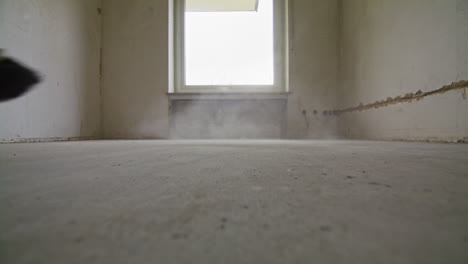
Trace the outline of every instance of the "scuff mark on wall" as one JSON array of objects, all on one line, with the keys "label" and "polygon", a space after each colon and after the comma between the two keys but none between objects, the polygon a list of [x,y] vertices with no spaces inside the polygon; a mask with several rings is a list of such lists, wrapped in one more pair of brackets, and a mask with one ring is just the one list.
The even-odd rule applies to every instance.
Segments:
[{"label": "scuff mark on wall", "polygon": [[307,112],[308,111],[304,110],[303,109],[302,114],[304,118],[305,123],[308,130],[310,128],[310,124],[307,116]]},{"label": "scuff mark on wall", "polygon": [[367,104],[365,105],[361,103],[359,106],[336,110],[333,112],[337,115],[340,115],[346,113],[358,111],[362,111],[371,109],[375,109],[392,105],[400,103],[411,102],[414,100],[418,101],[428,96],[444,93],[449,91],[468,88],[468,80],[460,80],[462,81],[454,82],[450,85],[446,85],[438,89],[426,92],[419,90],[415,93],[408,93],[402,96],[398,96],[393,98],[389,97],[385,100],[377,101],[373,103]]}]

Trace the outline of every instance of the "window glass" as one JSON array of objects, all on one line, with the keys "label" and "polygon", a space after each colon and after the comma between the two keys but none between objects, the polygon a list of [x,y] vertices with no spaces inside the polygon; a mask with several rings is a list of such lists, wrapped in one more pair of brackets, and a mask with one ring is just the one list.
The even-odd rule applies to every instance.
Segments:
[{"label": "window glass", "polygon": [[259,0],[258,11],[206,12],[185,12],[185,77],[186,85],[273,85],[274,81],[273,4],[273,0]]}]

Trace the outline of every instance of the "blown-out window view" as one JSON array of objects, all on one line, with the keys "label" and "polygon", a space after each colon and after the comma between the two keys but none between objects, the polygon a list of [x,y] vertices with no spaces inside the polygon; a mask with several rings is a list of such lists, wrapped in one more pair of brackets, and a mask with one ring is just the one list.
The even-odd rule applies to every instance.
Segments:
[{"label": "blown-out window view", "polygon": [[185,77],[186,85],[274,85],[274,71],[273,64],[274,60],[273,13],[273,0],[261,0],[239,1],[247,4],[220,5],[221,2],[228,3],[228,1],[213,1],[187,0],[185,8]]}]

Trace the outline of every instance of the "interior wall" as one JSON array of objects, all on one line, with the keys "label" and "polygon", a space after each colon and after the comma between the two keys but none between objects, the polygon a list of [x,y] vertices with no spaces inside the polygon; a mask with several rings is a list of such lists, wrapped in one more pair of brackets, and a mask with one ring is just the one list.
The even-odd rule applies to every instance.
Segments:
[{"label": "interior wall", "polygon": [[[171,134],[178,134],[169,124],[170,105],[167,95],[169,84],[169,25],[168,9],[170,1],[150,0],[103,0],[103,50],[102,109],[104,138],[169,138]],[[287,119],[287,133],[282,133],[288,138],[327,138],[336,136],[336,117],[328,115],[328,111],[336,107],[337,66],[338,58],[337,50],[338,28],[337,6],[338,0],[290,0],[290,23],[291,27],[290,44],[290,94],[287,107],[283,108]],[[209,127],[216,127],[219,118],[203,121],[208,122]],[[200,132],[194,131],[193,138],[199,138]],[[217,132],[223,130],[216,130],[217,137],[224,137]],[[278,122],[282,122],[282,117],[278,116]],[[219,103],[210,103],[210,107]],[[271,137],[269,132],[265,137]],[[206,110],[206,106],[199,108]],[[185,137],[189,137],[184,130]],[[200,105],[202,101],[195,104]]]},{"label": "interior wall", "polygon": [[99,71],[101,32],[99,9],[101,0],[52,0],[44,1],[22,0],[0,0],[0,47],[6,50],[7,55],[15,58],[38,71],[43,79],[41,84],[36,86],[34,90],[20,99],[0,104],[0,141],[5,142],[42,138],[53,139],[84,138],[97,137],[100,131],[100,104]]},{"label": "interior wall", "polygon": [[331,111],[336,107],[338,76],[338,0],[289,0],[289,21],[290,25],[289,32],[289,88],[291,92],[288,101],[287,121],[288,125],[287,130],[288,138],[311,138],[318,139],[335,138],[337,134],[337,120]]},{"label": "interior wall", "polygon": [[256,100],[249,99],[223,100],[211,100],[175,100],[171,102],[170,113],[170,138],[177,139],[258,139],[272,139],[285,138],[285,127],[286,100],[282,99],[272,99],[268,100],[264,99]]},{"label": "interior wall", "polygon": [[[289,87],[291,92],[286,108],[286,137],[291,138],[332,138],[340,135],[347,138],[425,140],[468,140],[468,105],[465,86],[442,93],[431,92],[450,83],[468,80],[468,0],[290,0],[289,65]],[[6,49],[8,54],[38,70],[45,80],[30,93],[17,100],[0,104],[0,142],[42,138],[76,138],[99,137],[101,128],[105,138],[170,138],[170,106],[166,92],[171,81],[169,77],[169,1],[151,0],[53,0],[43,1],[21,0],[0,0],[0,47]],[[417,94],[429,94],[421,99]]]},{"label": "interior wall", "polygon": [[103,55],[102,62],[103,72],[101,85],[102,91],[102,97],[103,133],[105,138],[168,138],[169,134],[168,98],[166,94],[168,90],[168,62],[169,58],[168,49],[168,0],[103,0]]},{"label": "interior wall", "polygon": [[[341,9],[340,38],[340,72],[339,105],[341,109],[356,107],[354,111],[340,113],[340,125],[339,130],[341,135],[348,138],[375,139],[432,140],[453,141],[468,140],[468,102],[465,89],[456,89],[441,93],[430,92],[453,82],[468,80],[468,0],[343,0]],[[424,93],[431,94],[418,100],[404,100]],[[379,100],[379,108],[364,107]]]}]

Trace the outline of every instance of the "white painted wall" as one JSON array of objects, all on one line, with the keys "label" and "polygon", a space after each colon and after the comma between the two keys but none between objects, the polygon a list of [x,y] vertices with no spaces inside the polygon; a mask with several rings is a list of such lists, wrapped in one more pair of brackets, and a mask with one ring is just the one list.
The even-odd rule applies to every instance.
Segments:
[{"label": "white painted wall", "polygon": [[55,138],[94,137],[99,136],[100,124],[100,105],[99,72],[100,43],[101,35],[100,17],[97,10],[100,6],[100,0],[0,0],[0,48],[6,49],[7,54],[36,69],[44,77],[43,82],[27,95],[19,99],[5,103],[0,103],[0,141],[16,141],[21,139],[40,138]]},{"label": "white painted wall", "polygon": [[[103,0],[103,78],[102,82],[103,122],[103,129],[105,138],[169,138],[169,105],[166,93],[170,82],[168,77],[169,43],[168,34],[169,27],[168,6],[169,0]],[[289,99],[287,111],[287,136],[291,138],[327,138],[336,136],[336,117],[322,115],[324,110],[335,109],[336,96],[338,55],[338,21],[337,12],[338,0],[291,0],[291,26],[293,30],[291,36],[290,77],[290,89],[292,93]],[[303,116],[302,111],[306,110],[307,114]],[[317,115],[312,114],[315,108]]]},{"label": "white painted wall", "polygon": [[[339,91],[340,107],[345,108],[374,102],[420,90],[424,92],[433,90],[459,80],[468,80],[468,0],[342,0],[340,44],[341,48],[341,83]],[[463,140],[468,138],[468,103],[465,90],[457,90],[438,95],[434,95],[423,100],[393,105],[387,107],[340,115],[340,132],[343,137],[370,139],[439,140]]]}]

